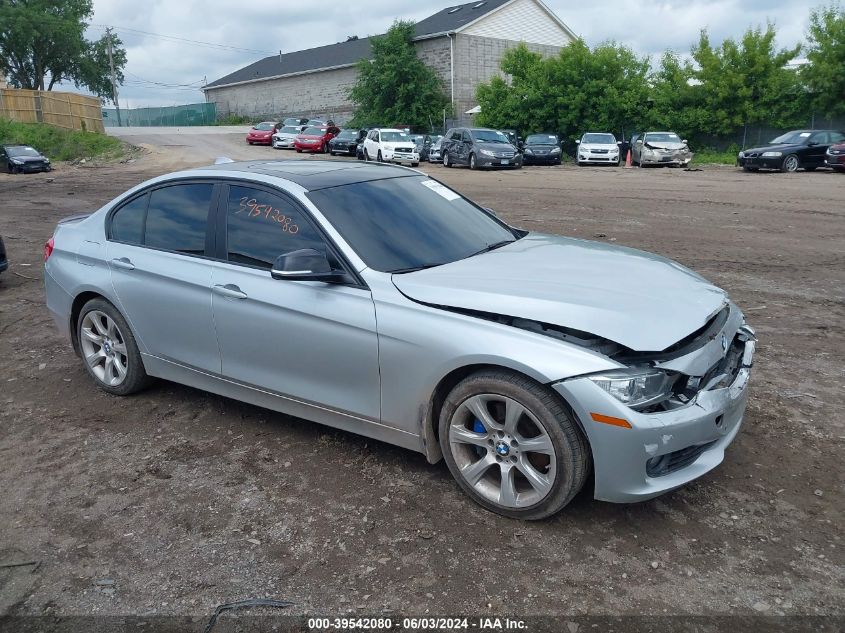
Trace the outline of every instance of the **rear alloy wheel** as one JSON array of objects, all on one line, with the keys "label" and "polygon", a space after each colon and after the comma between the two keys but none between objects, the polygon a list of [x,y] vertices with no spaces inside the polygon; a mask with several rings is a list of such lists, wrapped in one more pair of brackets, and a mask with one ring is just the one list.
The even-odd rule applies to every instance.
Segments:
[{"label": "rear alloy wheel", "polygon": [[798,157],[793,154],[784,158],[781,168],[781,172],[796,172],[800,165]]},{"label": "rear alloy wheel", "polygon": [[473,152],[472,154],[471,152],[469,162],[469,166],[471,170],[477,170],[478,166],[476,156]]},{"label": "rear alloy wheel", "polygon": [[547,388],[524,376],[504,370],[487,370],[473,374],[458,384],[444,401],[439,420],[439,439],[446,463],[461,488],[477,503],[489,510],[513,518],[536,520],[553,515],[569,503],[585,483],[590,466],[589,449],[585,438],[562,401]]},{"label": "rear alloy wheel", "polygon": [[115,395],[128,395],[136,392],[147,386],[150,380],[145,371],[138,347],[127,323],[114,306],[102,299],[93,299],[84,305],[78,319],[77,330],[79,347],[86,369],[101,389]]}]

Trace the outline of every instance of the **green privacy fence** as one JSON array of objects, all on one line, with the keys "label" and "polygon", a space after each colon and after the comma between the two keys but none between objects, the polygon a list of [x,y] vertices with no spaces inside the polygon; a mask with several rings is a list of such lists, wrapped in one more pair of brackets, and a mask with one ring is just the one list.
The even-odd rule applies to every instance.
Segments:
[{"label": "green privacy fence", "polygon": [[214,125],[216,118],[216,103],[198,103],[184,105],[126,109],[121,109],[119,113],[113,108],[102,108],[103,123],[105,127],[162,127]]}]

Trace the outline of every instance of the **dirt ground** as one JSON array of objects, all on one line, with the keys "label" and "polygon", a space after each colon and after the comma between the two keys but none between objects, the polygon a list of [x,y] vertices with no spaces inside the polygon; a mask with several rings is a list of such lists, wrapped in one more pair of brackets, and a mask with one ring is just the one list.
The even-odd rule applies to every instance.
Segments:
[{"label": "dirt ground", "polygon": [[[58,337],[44,305],[40,251],[59,217],[98,207],[129,187],[185,160],[163,148],[131,164],[94,168],[61,166],[50,175],[0,176],[0,233],[5,239],[11,264],[0,280],[0,564],[37,561],[38,565],[0,568],[0,614],[208,614],[220,603],[259,596],[295,601],[292,613],[598,615],[641,614],[842,615],[845,610],[843,551],[843,446],[845,427],[845,176],[829,173],[745,174],[732,168],[705,168],[701,171],[557,167],[479,173],[430,165],[423,168],[521,227],[632,246],[675,258],[728,290],[760,335],[747,418],[723,465],[699,481],[656,500],[635,505],[602,504],[583,494],[556,518],[529,524],[497,517],[475,506],[454,484],[444,464],[429,466],[421,455],[163,381],[138,396],[122,399],[103,394],[92,383],[66,341]],[[250,155],[291,158],[296,154],[249,147]]]}]

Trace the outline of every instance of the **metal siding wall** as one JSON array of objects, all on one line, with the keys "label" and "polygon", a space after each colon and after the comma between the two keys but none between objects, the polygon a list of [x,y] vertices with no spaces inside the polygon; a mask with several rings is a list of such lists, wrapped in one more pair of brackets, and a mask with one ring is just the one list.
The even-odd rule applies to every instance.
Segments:
[{"label": "metal siding wall", "polygon": [[493,13],[460,33],[463,34],[498,39],[517,41],[521,40],[532,43],[563,47],[572,41],[569,35],[533,0],[517,0],[517,1]]}]

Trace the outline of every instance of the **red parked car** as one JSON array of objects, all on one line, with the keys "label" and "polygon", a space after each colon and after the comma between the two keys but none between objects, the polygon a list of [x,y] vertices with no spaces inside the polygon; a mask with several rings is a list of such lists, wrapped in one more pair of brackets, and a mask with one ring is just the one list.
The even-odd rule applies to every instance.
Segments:
[{"label": "red parked car", "polygon": [[307,128],[294,138],[294,146],[297,152],[305,152],[324,153],[328,151],[328,142],[338,134],[340,130],[335,126],[313,126]]},{"label": "red parked car", "polygon": [[832,145],[827,150],[825,160],[826,165],[841,173],[845,173],[845,143],[838,144]]},{"label": "red parked car", "polygon": [[278,124],[273,122],[261,122],[252,127],[249,131],[246,138],[246,142],[251,145],[256,144],[272,145],[272,136],[278,129]]}]

